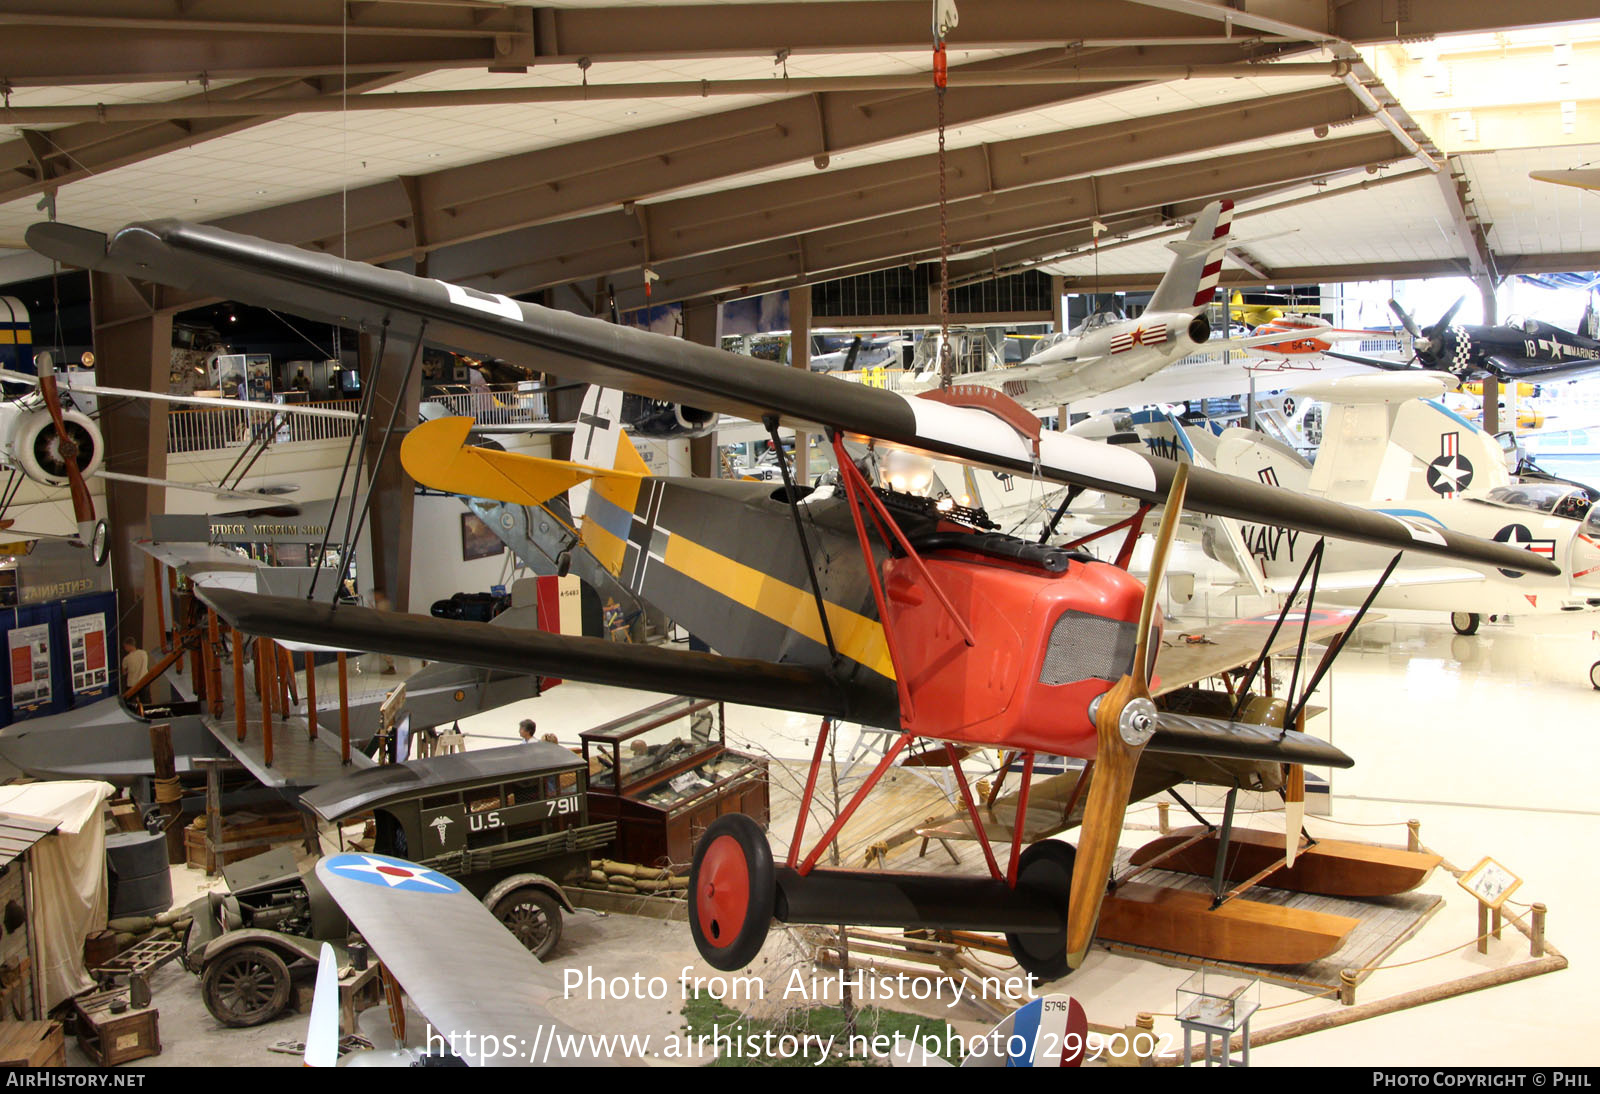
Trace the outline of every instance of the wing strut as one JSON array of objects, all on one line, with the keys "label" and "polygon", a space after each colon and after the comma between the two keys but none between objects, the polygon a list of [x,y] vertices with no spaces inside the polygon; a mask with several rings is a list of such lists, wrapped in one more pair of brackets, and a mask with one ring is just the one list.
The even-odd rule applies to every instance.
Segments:
[{"label": "wing strut", "polygon": [[830,662],[836,668],[839,664],[840,658],[836,648],[812,554],[798,508],[798,496],[778,430],[778,418],[774,415],[764,415],[762,421],[768,432],[776,455],[785,489],[785,493],[803,555],[822,630],[830,656]]},{"label": "wing strut", "polygon": [[[357,413],[357,421],[352,430],[350,442],[334,496],[335,504],[343,495],[343,490],[351,468],[351,460],[358,460],[357,474],[359,478],[359,458],[356,447],[365,431],[372,401],[374,397],[378,375],[381,371],[386,349],[390,326],[386,318],[381,326],[371,382],[365,383]],[[324,528],[324,533],[314,565],[306,599],[313,600],[331,535],[333,510],[330,509],[329,519]],[[352,509],[354,498],[354,488],[352,498]]]},{"label": "wing strut", "polygon": [[1308,557],[1263,646],[1260,654],[1238,686],[1237,698],[1229,720],[1234,721],[1238,719],[1246,702],[1250,689],[1267,658],[1268,654],[1314,564],[1319,567],[1326,540],[1319,539]]}]

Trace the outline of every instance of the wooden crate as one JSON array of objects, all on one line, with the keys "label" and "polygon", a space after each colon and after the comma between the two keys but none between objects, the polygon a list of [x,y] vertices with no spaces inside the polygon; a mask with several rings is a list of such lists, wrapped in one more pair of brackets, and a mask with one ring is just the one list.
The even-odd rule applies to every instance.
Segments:
[{"label": "wooden crate", "polygon": [[207,848],[206,817],[202,814],[183,831],[187,865],[215,872],[218,866],[253,857],[279,845],[303,842],[306,837],[305,817],[297,810],[288,810],[240,812],[223,817],[221,862]]},{"label": "wooden crate", "polygon": [[77,1002],[77,1034],[81,1048],[96,1064],[109,1067],[161,1053],[158,1019],[159,1012],[155,1007],[130,1008],[115,1014],[110,1010],[114,1000],[127,1001],[127,991],[112,991],[84,997]]},{"label": "wooden crate", "polygon": [[0,1021],[0,1067],[59,1067],[64,1065],[64,1035],[61,1023],[52,1021],[30,1022]]}]

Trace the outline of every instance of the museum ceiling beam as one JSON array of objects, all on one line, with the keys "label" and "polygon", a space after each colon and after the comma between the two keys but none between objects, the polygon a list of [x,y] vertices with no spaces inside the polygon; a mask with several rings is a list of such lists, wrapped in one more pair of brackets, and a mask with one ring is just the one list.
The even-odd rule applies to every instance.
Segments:
[{"label": "museum ceiling beam", "polygon": [[[466,281],[513,267],[539,284],[551,284],[870,219],[892,213],[936,207],[939,196],[939,155],[931,154],[651,203],[579,219],[537,226],[437,250],[433,256],[433,273],[448,280]],[[948,199],[987,197],[1044,183],[1079,177],[1237,143],[1246,132],[1251,139],[1298,132],[1322,131],[1364,118],[1365,111],[1341,83],[1326,87],[956,149],[945,156]]]},{"label": "museum ceiling beam", "polygon": [[[1065,233],[1041,236],[968,259],[955,260],[950,263],[952,286],[1018,273],[1091,254],[1096,244],[1090,232],[1081,229]],[[1286,187],[1273,187],[1249,194],[1236,194],[1236,224],[1247,224],[1250,218],[1419,177],[1423,169],[1403,163],[1379,176],[1361,170],[1357,181],[1329,185],[1311,193],[1246,208],[1243,203],[1277,195]],[[1188,232],[1200,204],[1186,211],[1175,210],[1171,217],[1131,218],[1107,221],[1109,236],[1102,232],[1098,250],[1104,253]],[[1145,228],[1165,228],[1161,231],[1143,232]]]},{"label": "museum ceiling beam", "polygon": [[[932,132],[937,122],[932,90],[873,93],[827,93],[792,97],[418,175],[416,185],[424,222],[422,234],[434,249],[561,218],[591,213],[738,174],[809,161],[825,168],[831,154]],[[338,192],[219,220],[221,227],[274,240],[339,251],[367,261],[384,261],[410,255],[416,246],[406,189],[397,179],[350,190],[348,204]],[[947,124],[954,128],[992,118],[1091,98],[1134,85],[1109,83],[1005,88],[967,88],[947,102]],[[1061,66],[1061,53],[1056,51],[975,63],[962,69]],[[1160,50],[1159,55],[1201,64],[1236,54],[1230,46]],[[1135,52],[1109,48],[1072,62],[1081,66],[1118,66]],[[348,208],[348,241],[343,239]]]},{"label": "museum ceiling beam", "polygon": [[[975,249],[1075,227],[1087,228],[1094,218],[1140,211],[1156,212],[1169,205],[1293,185],[1343,172],[1390,163],[1405,156],[1405,149],[1386,132],[1337,140],[1210,158],[1103,177],[1048,184],[995,196],[964,199],[949,206],[948,237],[954,249]],[[789,285],[829,280],[854,272],[924,260],[937,253],[940,236],[937,210],[919,210],[797,236],[783,242],[783,254],[774,259],[743,248],[690,260],[693,270],[718,261],[725,264],[722,284],[707,276],[679,278],[676,263],[651,267],[661,276],[651,296],[659,301],[730,292],[746,295],[772,284]],[[510,273],[479,285],[509,294],[534,289]],[[626,274],[618,292],[637,307]]]},{"label": "museum ceiling beam", "polygon": [[[1218,286],[1248,288],[1268,285],[1360,282],[1467,276],[1469,272],[1465,260],[1456,257],[1402,262],[1343,264],[1274,268],[1269,278],[1257,278],[1241,269],[1224,267]],[[1496,256],[1502,271],[1506,275],[1562,272],[1600,268],[1600,251]],[[1152,291],[1159,280],[1160,274],[1151,272],[1103,277],[1101,291]],[[1089,278],[1066,278],[1065,291],[1087,291]]]},{"label": "museum ceiling beam", "polygon": [[[54,190],[88,177],[251,128],[269,118],[212,117],[170,121],[72,125],[46,130],[21,130],[19,139],[0,144],[0,203]],[[193,100],[222,101],[311,98],[333,93],[342,88],[343,79],[337,75],[308,78],[266,78],[233,84],[189,97]],[[359,76],[350,82],[351,92],[374,89],[414,76],[418,72],[389,72]]]},{"label": "museum ceiling beam", "polygon": [[383,0],[335,5],[323,0],[229,0],[171,5],[139,0],[22,0],[6,4],[0,18],[6,39],[5,79],[11,87],[108,84],[205,79],[213,81],[346,73],[357,75],[402,70],[485,67],[504,71],[519,71],[533,62],[533,12],[529,8],[400,3]]},{"label": "museum ceiling beam", "polygon": [[[541,61],[589,58],[596,62],[654,57],[670,58],[825,53],[920,51],[930,48],[929,8],[925,0],[882,0],[872,3],[809,3],[665,5],[643,7],[539,9],[534,20],[537,53]],[[1201,17],[1177,16],[1157,22],[1135,7],[1105,0],[1073,0],[1042,4],[1028,0],[986,0],[961,6],[959,24],[948,40],[955,49],[999,49],[1144,44],[1202,44],[1226,39],[1214,22]],[[1233,43],[1253,36],[1235,35]]]},{"label": "museum ceiling beam", "polygon": [[1167,19],[1210,21],[1236,34],[1252,34],[1276,40],[1361,44],[1390,43],[1412,38],[1462,33],[1503,31],[1527,26],[1591,21],[1596,17],[1592,0],[1542,0],[1535,10],[1494,0],[1341,0],[1323,5],[1302,0],[1128,0],[1130,4],[1161,10],[1163,25]]}]

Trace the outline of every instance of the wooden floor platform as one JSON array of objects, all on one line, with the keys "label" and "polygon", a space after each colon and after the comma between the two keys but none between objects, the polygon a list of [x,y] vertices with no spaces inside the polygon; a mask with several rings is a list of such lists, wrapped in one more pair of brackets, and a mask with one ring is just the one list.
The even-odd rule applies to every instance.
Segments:
[{"label": "wooden floor platform", "polygon": [[222,719],[206,716],[204,721],[208,729],[238,762],[265,786],[277,789],[306,790],[374,765],[373,760],[353,749],[348,766],[342,762],[337,727],[319,726],[319,736],[310,740],[305,719],[294,715],[286,719],[273,717],[273,760],[270,766],[266,763],[264,734],[259,708],[254,702],[248,705],[244,740],[238,740],[235,720],[226,714]]}]

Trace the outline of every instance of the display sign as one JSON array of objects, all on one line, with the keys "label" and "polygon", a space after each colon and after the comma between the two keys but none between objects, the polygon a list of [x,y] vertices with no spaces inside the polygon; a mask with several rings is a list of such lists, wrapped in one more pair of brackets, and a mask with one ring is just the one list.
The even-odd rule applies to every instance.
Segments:
[{"label": "display sign", "polygon": [[50,671],[49,628],[47,624],[12,629],[9,633],[11,681],[11,703],[14,708],[24,709],[50,702],[52,693]]},{"label": "display sign", "polygon": [[105,686],[109,680],[106,621],[103,612],[68,619],[67,624],[68,643],[74,693],[81,693]]}]

